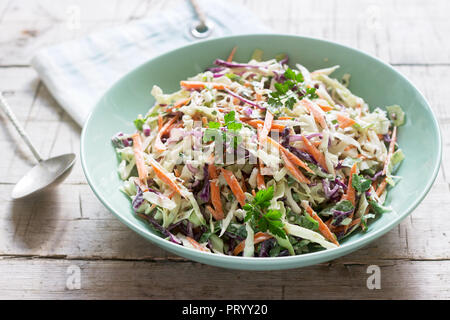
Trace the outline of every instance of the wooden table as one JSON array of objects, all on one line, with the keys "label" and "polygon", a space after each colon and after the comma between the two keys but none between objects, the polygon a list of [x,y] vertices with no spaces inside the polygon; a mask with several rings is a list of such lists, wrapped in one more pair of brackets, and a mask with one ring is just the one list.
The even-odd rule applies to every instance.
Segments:
[{"label": "wooden table", "polygon": [[[377,1],[345,0],[323,1],[316,0],[286,1],[247,0],[242,2],[277,32],[319,37],[336,41],[368,52],[388,62],[413,81],[426,96],[439,119],[444,140],[443,162],[437,179],[429,194],[417,209],[396,228],[369,246],[335,261],[300,269],[270,272],[247,272],[221,269],[193,262],[171,255],[148,242],[122,224],[100,204],[87,184],[78,161],[68,179],[54,191],[24,201],[11,201],[10,195],[13,185],[35,161],[3,114],[0,115],[0,298],[96,298],[196,299],[201,298],[256,299],[367,298],[371,299],[450,298],[450,161],[450,109],[448,105],[450,90],[450,2],[446,0],[432,1],[415,0]],[[182,0],[162,1],[127,0],[63,1],[0,0],[0,87],[44,157],[69,152],[79,153],[80,129],[54,100],[29,64],[30,59],[38,48],[81,36],[95,30],[142,18],[160,10],[177,5]],[[368,290],[369,265],[378,265],[381,269],[381,289]],[[75,33],[68,30],[67,21],[73,14],[74,6],[81,14],[81,30]],[[79,275],[80,282],[73,281]]]}]

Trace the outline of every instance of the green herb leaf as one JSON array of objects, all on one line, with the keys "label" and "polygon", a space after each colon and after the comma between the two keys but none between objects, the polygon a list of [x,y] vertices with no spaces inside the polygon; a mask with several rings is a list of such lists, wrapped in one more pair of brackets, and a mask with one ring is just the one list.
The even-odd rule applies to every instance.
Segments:
[{"label": "green herb leaf", "polygon": [[264,189],[259,190],[256,194],[253,201],[254,204],[263,208],[268,208],[266,207],[270,206],[270,201],[273,199],[274,189],[272,185],[270,188]]},{"label": "green herb leaf", "polygon": [[304,78],[301,72],[299,72],[296,76],[295,78],[297,82],[300,82],[298,83],[304,82]]},{"label": "green herb leaf", "polygon": [[146,121],[147,120],[142,118],[138,118],[134,120],[134,123],[136,127],[139,131],[142,131],[143,129],[143,125],[144,125]]},{"label": "green herb leaf", "polygon": [[286,81],[282,83],[274,83],[275,91],[271,93],[268,100],[268,104],[275,108],[276,107],[286,106],[287,108],[292,109],[297,100],[301,100],[305,97],[312,99],[318,98],[315,88],[307,88],[303,85],[304,79],[303,75],[300,72],[298,73],[289,68],[284,72],[284,76],[286,79]]},{"label": "green herb leaf", "polygon": [[230,112],[224,116],[225,124],[228,124],[230,122],[235,121],[235,111],[232,111]]},{"label": "green herb leaf", "polygon": [[360,193],[362,193],[366,191],[370,188],[372,181],[363,177],[363,176],[355,174],[353,174],[352,181],[352,187]]},{"label": "green herb leaf", "polygon": [[295,80],[296,80],[296,75],[294,71],[289,68],[285,71],[284,75],[286,79]]},{"label": "green herb leaf", "polygon": [[286,107],[287,107],[291,110],[292,110],[295,103],[296,103],[296,99],[293,97],[289,98],[285,103]]},{"label": "green herb leaf", "polygon": [[269,210],[265,212],[270,205],[270,201],[272,200],[274,192],[273,186],[269,187],[270,188],[260,190],[255,196],[252,202],[247,204],[242,207],[246,212],[245,222],[251,221],[258,229],[264,232],[268,230],[274,235],[284,239],[286,238],[286,234],[283,228],[283,222],[281,221],[282,213],[278,210]]},{"label": "green herb leaf", "polygon": [[377,214],[381,214],[392,211],[392,209],[384,206],[378,203],[377,201],[369,200],[369,204],[370,204],[372,208],[376,215]]},{"label": "green herb leaf", "polygon": [[220,123],[218,122],[209,122],[208,126],[210,127],[208,128],[215,129],[219,129],[220,127]]},{"label": "green herb leaf", "polygon": [[319,229],[319,222],[313,219],[310,215],[307,214],[300,217],[299,225],[303,227],[311,230],[316,231]]},{"label": "green herb leaf", "polygon": [[216,141],[214,140],[218,137],[221,138],[222,136],[220,131],[218,130],[220,129],[215,129],[207,128],[204,133],[203,138],[203,142],[205,142]]},{"label": "green herb leaf", "polygon": [[341,200],[335,205],[334,205],[327,207],[321,211],[320,211],[319,215],[324,216],[329,216],[333,215],[333,211],[335,210],[338,211],[347,212],[353,210],[354,210],[355,207],[353,205],[351,201],[347,200]]},{"label": "green herb leaf", "polygon": [[394,105],[386,107],[389,119],[391,120],[395,127],[396,126],[400,126],[404,124],[405,113],[399,105]]},{"label": "green herb leaf", "polygon": [[235,74],[231,73],[228,73],[224,75],[229,78],[232,81],[238,82],[238,83],[242,84],[244,83],[243,79],[239,76]]},{"label": "green herb leaf", "polygon": [[312,87],[313,88],[307,88],[306,90],[306,94],[309,99],[314,99],[318,98],[318,95],[316,93],[316,88]]}]

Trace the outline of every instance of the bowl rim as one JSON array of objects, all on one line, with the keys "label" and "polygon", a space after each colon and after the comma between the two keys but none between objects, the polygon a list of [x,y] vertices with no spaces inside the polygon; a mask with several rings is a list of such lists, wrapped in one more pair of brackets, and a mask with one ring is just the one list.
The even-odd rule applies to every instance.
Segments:
[{"label": "bowl rim", "polygon": [[[442,159],[442,138],[439,123],[428,101],[420,90],[405,76],[388,63],[362,50],[353,48],[334,41],[321,38],[277,33],[251,33],[214,38],[194,42],[163,53],[148,60],[120,77],[102,96],[91,111],[83,126],[80,143],[80,153],[82,168],[90,187],[101,203],[123,223],[143,237],[164,249],[183,256],[188,255],[190,259],[213,265],[225,267],[221,263],[229,263],[228,268],[256,270],[275,270],[301,267],[331,260],[354,251],[380,237],[391,230],[408,216],[419,205],[430,190],[436,179]],[[218,42],[229,39],[247,38],[248,37],[281,37],[319,42],[339,47],[364,56],[381,64],[408,83],[418,94],[423,99],[426,108],[432,116],[434,126],[436,130],[436,140],[438,147],[437,153],[434,159],[434,166],[432,174],[423,190],[403,212],[378,229],[366,234],[362,237],[350,243],[345,243],[336,248],[298,255],[279,257],[267,257],[263,258],[221,255],[200,251],[175,244],[154,234],[148,229],[136,223],[132,223],[122,216],[109,202],[100,195],[94,186],[94,181],[86,164],[85,151],[86,134],[92,118],[100,103],[107,95],[134,73],[145,65],[163,57],[201,44]]]}]

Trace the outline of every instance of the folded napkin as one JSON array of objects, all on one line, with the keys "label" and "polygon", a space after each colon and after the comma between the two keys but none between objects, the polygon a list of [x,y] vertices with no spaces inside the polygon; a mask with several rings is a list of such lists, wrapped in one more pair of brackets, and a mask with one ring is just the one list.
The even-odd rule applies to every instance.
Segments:
[{"label": "folded napkin", "polygon": [[[94,106],[107,89],[124,74],[153,57],[167,51],[194,41],[189,29],[198,19],[188,0],[172,10],[159,12],[148,18],[98,32],[77,40],[67,42],[40,50],[32,59],[31,64],[56,100],[77,123],[82,126]],[[268,31],[263,25],[251,12],[232,1],[224,1],[198,0],[199,6],[207,14],[207,19],[213,22],[214,27],[210,38],[243,33],[259,33]]]}]

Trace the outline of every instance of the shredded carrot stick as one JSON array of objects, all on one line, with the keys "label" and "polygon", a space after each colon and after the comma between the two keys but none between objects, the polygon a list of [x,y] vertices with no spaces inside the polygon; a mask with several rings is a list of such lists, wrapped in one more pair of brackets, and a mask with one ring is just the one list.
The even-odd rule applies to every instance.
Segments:
[{"label": "shredded carrot stick", "polygon": [[209,210],[209,213],[213,216],[217,215],[216,214],[215,210],[209,205],[206,205],[205,207],[208,212]]},{"label": "shredded carrot stick", "polygon": [[171,112],[176,109],[178,109],[185,105],[186,105],[191,101],[192,97],[188,97],[190,98],[178,100],[172,107],[168,107],[166,110],[167,112]]},{"label": "shredded carrot stick", "polygon": [[[261,232],[257,232],[254,236],[254,243],[255,245],[269,239],[273,238],[274,237],[266,233]],[[245,246],[245,240],[241,242],[240,242],[235,248],[233,252],[234,255],[238,255],[239,254],[244,250]]]},{"label": "shredded carrot stick", "polygon": [[348,151],[357,147],[353,145],[350,145],[348,146],[344,149],[344,151]]},{"label": "shredded carrot stick", "polygon": [[207,87],[211,87],[218,90],[224,90],[225,88],[229,88],[229,86],[225,84],[212,82],[192,81],[181,81],[179,85],[185,89],[197,90],[198,89],[204,89]]},{"label": "shredded carrot stick", "polygon": [[200,245],[198,242],[191,238],[187,236],[186,237],[186,238],[195,249],[206,252],[210,252],[211,251],[207,249]]},{"label": "shredded carrot stick", "polygon": [[228,62],[232,62],[233,60],[233,58],[236,52],[237,46],[235,46],[232,50],[226,61]]},{"label": "shredded carrot stick", "polygon": [[180,175],[180,173],[178,169],[176,168],[174,168],[174,173],[176,177],[179,177]]},{"label": "shredded carrot stick", "polygon": [[322,128],[327,128],[327,125],[325,119],[323,110],[319,108],[316,104],[307,99],[302,99],[300,102],[313,116],[315,120],[319,123]]},{"label": "shredded carrot stick", "polygon": [[287,169],[292,175],[292,176],[300,182],[303,183],[309,184],[310,182],[293,163],[289,160],[284,152],[282,152],[281,155]]},{"label": "shredded carrot stick", "polygon": [[259,190],[267,188],[266,187],[264,179],[264,176],[260,173],[260,169],[258,169],[257,178],[256,176],[257,186]]},{"label": "shredded carrot stick", "polygon": [[255,101],[262,101],[263,100],[263,96],[261,94],[257,93],[255,93]]},{"label": "shredded carrot stick", "polygon": [[208,119],[206,117],[202,117],[202,124],[205,126],[209,125],[208,124]]},{"label": "shredded carrot stick", "polygon": [[397,135],[397,128],[395,125],[394,127],[388,152],[384,165],[383,171],[382,174],[385,175],[387,175],[386,174],[391,157],[394,152]]},{"label": "shredded carrot stick", "polygon": [[[258,119],[240,118],[240,120],[253,127],[257,129],[258,125],[263,125],[264,127],[264,121]],[[285,125],[274,123],[273,122],[270,130],[276,131],[280,131],[284,130],[285,126]]]},{"label": "shredded carrot stick", "polygon": [[216,167],[212,164],[208,164],[208,171],[210,179],[210,184],[211,200],[213,207],[214,205],[216,215],[213,215],[216,220],[221,220],[224,218],[224,214],[221,200],[220,195],[220,190],[217,179],[218,179],[217,171]]},{"label": "shredded carrot stick", "polygon": [[163,126],[163,118],[161,114],[159,114],[158,117],[158,130],[161,130]]},{"label": "shredded carrot stick", "polygon": [[348,183],[347,191],[342,197],[342,199],[347,200],[349,200],[355,207],[356,201],[356,194],[355,190],[352,185],[353,174],[357,174],[357,163],[355,162],[352,167],[350,173],[350,175]]},{"label": "shredded carrot stick", "polygon": [[358,158],[363,159],[361,160],[365,160],[368,158],[362,154],[358,154],[357,157]]},{"label": "shredded carrot stick", "polygon": [[317,214],[309,205],[305,204],[305,208],[307,213],[315,220],[319,223],[319,230],[324,237],[338,246],[339,246],[339,242],[337,240],[335,236],[330,230],[328,227]]},{"label": "shredded carrot stick", "polygon": [[170,177],[166,171],[157,161],[150,157],[148,159],[156,175],[159,179],[170,187],[170,188],[178,193],[183,196],[183,195],[180,188],[174,180]]},{"label": "shredded carrot stick", "polygon": [[322,152],[319,151],[306,137],[302,135],[302,139],[304,143],[306,150],[320,165],[324,170],[328,171],[325,158]]},{"label": "shredded carrot stick", "polygon": [[191,101],[192,97],[190,97],[186,99],[182,99],[176,102],[173,107],[175,109],[177,109],[183,106],[188,104]]},{"label": "shredded carrot stick", "polygon": [[354,219],[348,226],[348,228],[350,228],[357,224],[359,224],[361,222],[361,218],[356,218],[358,219]]},{"label": "shredded carrot stick", "polygon": [[278,120],[291,120],[294,118],[290,117],[286,117],[282,116],[284,117],[278,117]]},{"label": "shredded carrot stick", "polygon": [[345,128],[349,127],[355,124],[356,123],[355,120],[352,119],[341,113],[337,113],[337,120],[339,124],[339,127],[344,129]]},{"label": "shredded carrot stick", "polygon": [[319,103],[318,106],[325,112],[327,112],[333,110],[333,107],[332,107],[328,105]]},{"label": "shredded carrot stick", "polygon": [[301,167],[307,171],[311,173],[315,173],[307,166],[307,164],[300,159],[287,149],[277,142],[271,138],[269,137],[267,137],[267,141],[276,147],[283,152],[290,161],[296,165],[300,166]]},{"label": "shredded carrot stick", "polygon": [[162,136],[168,132],[171,127],[178,119],[180,115],[178,113],[177,115],[167,122],[159,131],[156,137],[154,145],[156,151],[161,152],[165,151],[168,148],[162,143],[161,138]]},{"label": "shredded carrot stick", "polygon": [[214,219],[218,221],[223,219],[223,213],[222,215],[220,214],[209,205],[206,205],[206,208],[214,218]]},{"label": "shredded carrot stick", "polygon": [[256,196],[256,193],[254,189],[252,189],[252,195],[255,196]]},{"label": "shredded carrot stick", "polygon": [[241,187],[244,193],[248,192],[247,191],[246,182],[245,184],[245,179],[242,179],[241,182]]},{"label": "shredded carrot stick", "polygon": [[168,198],[171,199],[176,195],[174,194],[177,194],[176,190],[175,192],[174,190],[172,193],[168,195]]},{"label": "shredded carrot stick", "polygon": [[238,181],[232,172],[221,167],[221,171],[225,179],[231,190],[242,207],[243,205],[244,207],[246,200],[245,195]]},{"label": "shredded carrot stick", "polygon": [[259,138],[259,143],[262,144],[264,143],[272,127],[274,117],[271,112],[267,110],[263,127],[258,138]]},{"label": "shredded carrot stick", "polygon": [[143,148],[141,139],[139,133],[136,133],[132,135],[133,145],[133,149],[135,157],[136,166],[138,171],[138,175],[141,182],[146,185],[146,182],[148,174],[147,168],[146,168],[143,156]]},{"label": "shredded carrot stick", "polygon": [[376,190],[376,193],[379,198],[383,193],[386,188],[387,184],[386,178],[384,178],[382,182],[380,184]]}]

